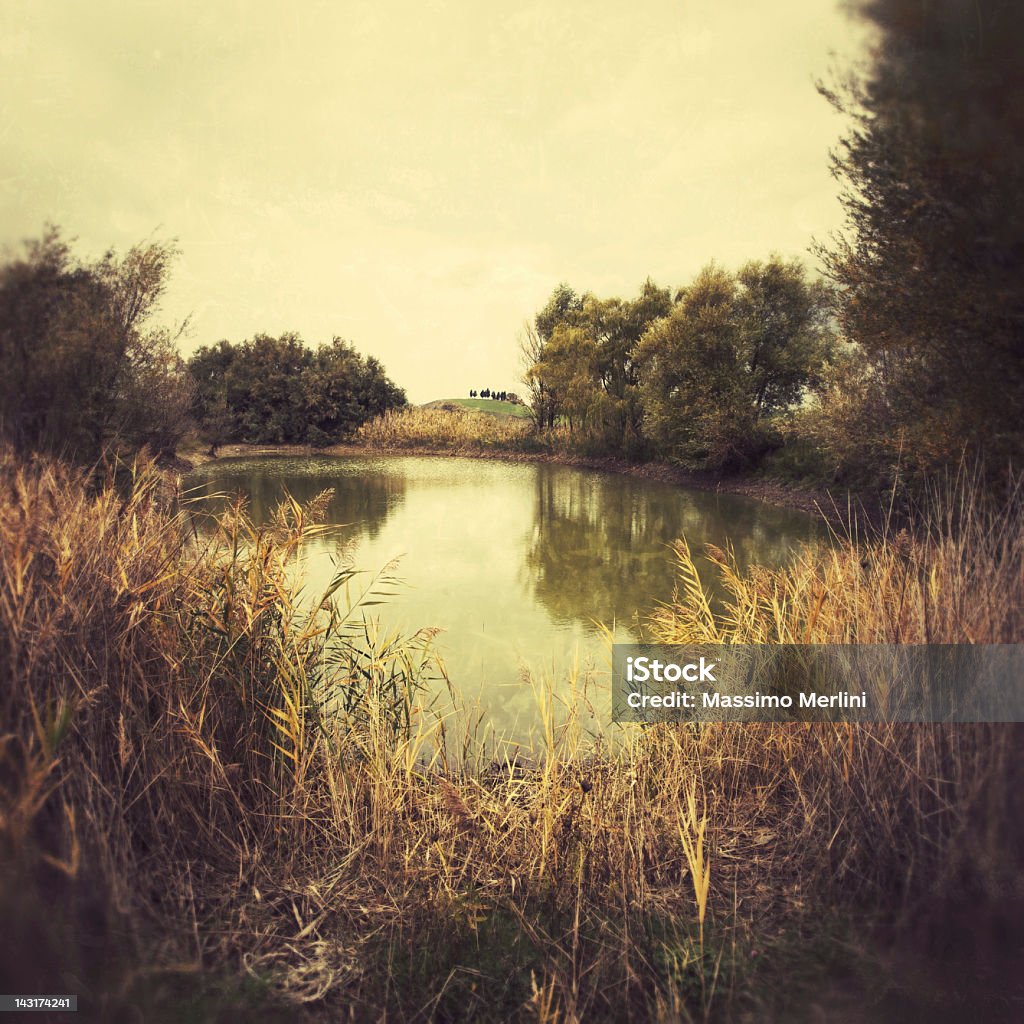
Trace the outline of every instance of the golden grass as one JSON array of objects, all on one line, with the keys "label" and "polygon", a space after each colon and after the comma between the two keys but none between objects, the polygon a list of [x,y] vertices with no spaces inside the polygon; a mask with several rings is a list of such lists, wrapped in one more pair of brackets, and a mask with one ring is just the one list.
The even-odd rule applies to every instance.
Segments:
[{"label": "golden grass", "polygon": [[493,449],[519,450],[533,431],[531,421],[522,418],[493,416],[469,410],[413,407],[389,412],[363,425],[358,432],[357,440],[368,445],[389,449],[414,448],[437,448],[454,451],[471,451]]},{"label": "golden grass", "polygon": [[843,643],[1017,643],[1024,639],[1024,520],[1021,495],[1016,491],[1005,505],[993,511],[970,481],[959,481],[929,503],[916,517],[916,533],[884,527],[866,537],[837,536],[829,550],[805,549],[790,567],[777,571],[758,566],[741,575],[731,554],[711,545],[706,552],[716,567],[721,591],[726,595],[724,611],[713,611],[685,539],[675,542],[679,579],[677,598],[654,613],[651,624],[660,642],[808,644]]},{"label": "golden grass", "polygon": [[[436,669],[426,637],[383,637],[363,625],[348,569],[312,611],[298,600],[294,560],[318,510],[285,502],[273,523],[259,529],[235,506],[209,536],[169,508],[156,473],[140,465],[128,490],[90,489],[82,478],[51,462],[26,467],[6,455],[0,464],[0,659],[7,680],[0,694],[0,905],[7,917],[1,970],[45,990],[58,969],[98,977],[90,997],[108,1019],[146,995],[154,972],[245,971],[266,980],[280,997],[317,1008],[323,1019],[701,1019],[766,1008],[779,981],[753,972],[750,952],[828,908],[942,906],[968,891],[973,907],[1020,899],[1014,828],[1018,770],[1012,727],[664,726],[627,732],[615,751],[583,743],[578,718],[547,705],[544,738],[529,762],[450,752],[441,739],[449,724],[415,708],[417,681]],[[953,532],[830,554],[818,564],[809,552],[791,571],[740,575],[723,554],[718,560],[732,607],[713,612],[681,547],[681,598],[655,618],[660,638],[1019,639],[1021,520],[974,510]],[[89,958],[104,955],[105,976]]]}]

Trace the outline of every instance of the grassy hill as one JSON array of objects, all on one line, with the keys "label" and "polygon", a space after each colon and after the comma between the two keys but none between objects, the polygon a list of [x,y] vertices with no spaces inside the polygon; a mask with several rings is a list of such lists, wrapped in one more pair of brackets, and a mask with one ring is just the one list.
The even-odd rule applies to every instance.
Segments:
[{"label": "grassy hill", "polygon": [[507,402],[479,398],[469,399],[448,398],[425,403],[424,408],[437,408],[447,405],[483,412],[495,416],[510,416],[520,418],[529,418],[531,414],[527,407]]}]

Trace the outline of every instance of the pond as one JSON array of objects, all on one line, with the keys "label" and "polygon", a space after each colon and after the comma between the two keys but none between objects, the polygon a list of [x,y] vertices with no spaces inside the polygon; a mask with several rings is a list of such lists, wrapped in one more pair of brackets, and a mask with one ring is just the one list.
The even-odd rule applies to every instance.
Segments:
[{"label": "pond", "polygon": [[[575,665],[596,679],[595,718],[606,720],[611,713],[607,682],[610,654],[603,623],[620,642],[641,638],[646,613],[672,595],[675,578],[671,541],[684,536],[696,554],[707,543],[733,547],[741,564],[783,565],[803,543],[825,539],[825,525],[810,516],[743,497],[692,490],[644,478],[557,465],[443,457],[360,456],[354,457],[268,457],[220,460],[199,468],[184,483],[201,500],[213,503],[215,494],[245,494],[253,521],[264,522],[286,491],[303,503],[327,487],[335,489],[326,518],[340,530],[303,546],[308,594],[321,594],[335,574],[340,541],[350,543],[356,567],[374,573],[398,557],[399,593],[371,610],[385,626],[411,633],[426,626],[442,629],[435,642],[459,697],[494,734],[528,744],[540,721],[536,682],[562,688]],[[701,575],[714,578],[707,562]]]}]

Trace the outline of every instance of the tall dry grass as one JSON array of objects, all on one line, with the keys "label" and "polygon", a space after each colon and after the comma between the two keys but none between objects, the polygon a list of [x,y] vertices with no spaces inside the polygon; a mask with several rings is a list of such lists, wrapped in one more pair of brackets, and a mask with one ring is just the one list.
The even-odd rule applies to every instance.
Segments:
[{"label": "tall dry grass", "polygon": [[533,432],[531,421],[520,418],[495,416],[469,410],[413,407],[389,412],[361,426],[356,439],[368,445],[388,449],[419,448],[437,448],[454,451],[505,450],[521,451]]},{"label": "tall dry grass", "polygon": [[[770,952],[794,929],[803,934],[831,908],[954,906],[1020,898],[1013,829],[1019,767],[1009,731],[992,727],[856,730],[841,726],[659,727],[627,733],[616,749],[584,741],[585,686],[572,688],[569,709],[546,703],[543,741],[533,756],[481,761],[472,749],[453,754],[442,739],[452,723],[416,708],[417,681],[433,669],[427,639],[380,636],[360,616],[361,587],[345,568],[333,593],[302,603],[294,563],[318,509],[285,502],[270,525],[256,528],[236,506],[209,533],[197,531],[164,499],[160,477],[141,465],[128,491],[98,487],[54,463],[21,465],[6,455],[0,465],[0,654],[6,679],[0,698],[0,905],[5,913],[3,984],[75,991],[104,1020],[150,1000],[181,1000],[180,979],[217,971],[259,978],[271,993],[324,1019],[693,1020],[771,1011],[794,997]],[[777,575],[741,574],[720,558],[736,607],[713,613],[697,595],[695,572],[684,564],[681,596],[654,624],[669,639],[712,627],[727,636],[847,636],[844,615],[855,614],[859,640],[902,623],[947,623],[1012,632],[1019,609],[1019,520],[981,519],[977,531],[901,542],[901,551],[841,552]],[[938,921],[969,932],[972,917],[944,915]],[[959,595],[956,614],[937,608],[946,593]]]},{"label": "tall dry grass", "polygon": [[[865,903],[900,907],[908,919],[922,922],[924,941],[969,951],[974,971],[988,957],[987,973],[1006,956],[1008,936],[1019,936],[1024,902],[1020,744],[1024,736],[1019,724],[920,725],[721,725],[712,728],[713,761],[743,766],[748,780],[734,787],[724,806],[743,810],[742,788],[758,792],[778,817],[780,807],[790,806],[789,839],[773,843],[774,869],[804,877],[813,891],[853,892]],[[805,549],[788,568],[773,570],[758,566],[741,573],[731,553],[711,546],[706,551],[716,570],[720,602],[713,602],[684,540],[675,544],[679,581],[675,598],[655,611],[650,622],[651,639],[663,643],[876,644],[943,644],[1020,643],[1024,637],[1024,507],[1019,486],[997,506],[967,474],[936,488],[915,513],[913,530],[888,526],[836,536],[829,550]]]},{"label": "tall dry grass", "polygon": [[[0,805],[0,904],[12,926],[4,936],[4,984],[76,990],[97,1017],[109,1019],[159,990],[153,979],[219,967],[263,976],[289,1000],[358,1008],[357,1016],[419,1017],[462,1002],[497,1016],[548,1014],[548,1019],[612,1013],[622,999],[646,1006],[647,941],[632,934],[653,910],[685,920],[693,899],[684,880],[690,864],[705,865],[703,801],[688,770],[667,775],[657,752],[635,758],[626,773],[584,751],[577,727],[548,721],[545,752],[535,764],[495,763],[471,773],[462,759],[451,762],[440,739],[446,723],[415,712],[408,700],[431,659],[415,639],[378,638],[365,624],[362,643],[337,592],[303,608],[292,560],[315,525],[317,507],[285,502],[270,525],[257,529],[237,506],[220,519],[212,537],[169,508],[158,474],[140,465],[126,493],[109,483],[94,491],[83,477],[52,462],[25,466],[6,456],[2,464],[0,603],[5,670]],[[684,964],[703,961],[683,924],[671,935]],[[497,975],[482,989],[471,966],[483,946]],[[655,751],[679,760],[684,750],[668,738]]]},{"label": "tall dry grass", "polygon": [[6,453],[0,456],[0,709],[0,903],[25,931],[8,932],[7,982],[22,992],[30,978],[52,991],[54,971],[95,979],[94,1000],[117,998],[126,978],[110,978],[89,953],[115,946],[114,970],[152,952],[153,936],[166,936],[170,961],[198,971],[225,932],[218,926],[204,938],[200,928],[222,899],[267,864],[284,874],[318,846],[331,788],[321,763],[358,724],[372,721],[380,734],[398,734],[409,728],[410,697],[434,667],[426,634],[402,639],[369,629],[359,610],[374,589],[356,588],[354,601],[342,599],[355,574],[345,567],[312,611],[300,599],[293,559],[313,531],[327,494],[303,508],[288,499],[267,526],[255,527],[238,505],[219,519],[213,532],[195,532],[190,517],[174,510],[165,479],[148,463],[134,466],[127,486],[99,485],[53,461],[25,465]]},{"label": "tall dry grass", "polygon": [[874,643],[1017,643],[1024,639],[1024,495],[1015,487],[1004,502],[994,506],[977,483],[967,474],[937,489],[915,510],[913,531],[886,524],[859,531],[856,523],[827,550],[806,549],[784,570],[755,567],[745,575],[739,572],[731,553],[710,545],[705,552],[716,568],[725,608],[713,610],[685,540],[675,542],[679,581],[676,599],[653,614],[652,625],[661,643],[762,643],[779,644]]}]

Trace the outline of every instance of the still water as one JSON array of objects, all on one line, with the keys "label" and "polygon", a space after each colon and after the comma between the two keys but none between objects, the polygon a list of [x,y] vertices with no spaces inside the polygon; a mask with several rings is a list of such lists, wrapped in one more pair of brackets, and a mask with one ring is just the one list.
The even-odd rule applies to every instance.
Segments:
[{"label": "still water", "polygon": [[[695,491],[636,477],[561,466],[440,457],[354,457],[268,457],[221,460],[198,469],[185,483],[195,496],[215,505],[215,494],[245,494],[253,521],[264,522],[286,491],[303,503],[326,488],[334,488],[326,519],[340,529],[304,546],[306,591],[313,596],[323,593],[336,571],[340,547],[349,546],[356,566],[372,574],[397,557],[402,587],[387,603],[369,609],[386,627],[411,633],[426,625],[442,629],[435,642],[459,696],[495,734],[528,743],[539,722],[538,698],[530,679],[552,681],[557,688],[575,664],[594,679],[593,703],[596,720],[611,714],[607,682],[610,654],[602,623],[621,641],[641,638],[646,613],[673,594],[674,575],[671,541],[684,536],[696,554],[707,543],[733,547],[741,564],[783,565],[804,542],[824,539],[825,527],[810,516],[737,496]],[[704,562],[701,575],[712,581],[711,567]]]}]

